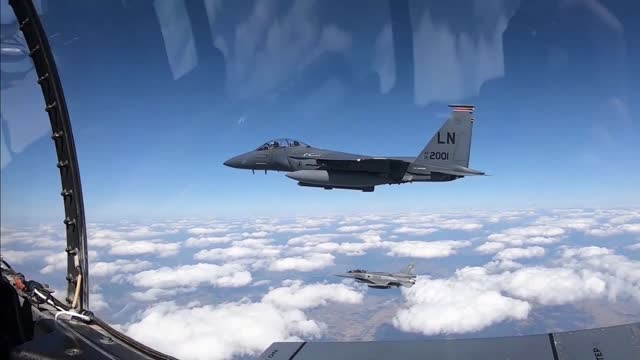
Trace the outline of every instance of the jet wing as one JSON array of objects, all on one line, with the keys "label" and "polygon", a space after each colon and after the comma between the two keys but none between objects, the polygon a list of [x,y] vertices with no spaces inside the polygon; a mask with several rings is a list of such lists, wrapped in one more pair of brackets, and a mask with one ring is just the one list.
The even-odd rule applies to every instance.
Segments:
[{"label": "jet wing", "polygon": [[366,359],[371,360],[394,359],[420,360],[425,359],[485,360],[496,359],[542,360],[576,359],[617,360],[640,359],[640,322],[624,325],[594,329],[523,336],[477,339],[458,339],[410,341],[350,342],[275,342],[257,359],[285,360],[310,360],[331,359],[340,360],[344,359],[355,360]]}]

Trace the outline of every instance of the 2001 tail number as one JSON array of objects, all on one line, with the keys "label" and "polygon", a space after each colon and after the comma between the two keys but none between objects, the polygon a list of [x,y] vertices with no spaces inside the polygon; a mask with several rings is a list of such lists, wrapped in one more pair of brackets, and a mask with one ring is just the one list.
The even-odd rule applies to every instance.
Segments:
[{"label": "2001 tail number", "polygon": [[425,159],[436,160],[448,160],[449,154],[446,152],[426,152],[424,156]]}]

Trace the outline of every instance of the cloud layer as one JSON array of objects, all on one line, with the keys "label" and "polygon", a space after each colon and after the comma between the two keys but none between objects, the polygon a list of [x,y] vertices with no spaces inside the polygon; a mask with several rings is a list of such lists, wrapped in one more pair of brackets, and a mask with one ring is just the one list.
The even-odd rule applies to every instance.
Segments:
[{"label": "cloud layer", "polygon": [[[264,350],[274,341],[294,341],[303,338],[318,338],[325,330],[325,325],[310,318],[303,310],[326,305],[330,303],[357,304],[362,302],[363,295],[355,289],[342,284],[305,284],[300,281],[285,281],[282,286],[271,290],[258,301],[254,302],[247,300],[211,305],[189,304],[180,306],[175,302],[166,302],[155,304],[142,313],[140,320],[124,326],[126,333],[144,343],[168,354],[184,359],[228,359],[235,355],[255,355]],[[169,336],[173,341],[165,341]]]},{"label": "cloud layer", "polygon": [[[345,332],[356,338],[352,323],[361,323],[364,316],[372,331],[387,323],[402,331],[432,335],[477,332],[499,324],[523,325],[535,320],[538,309],[551,306],[569,306],[587,303],[640,304],[640,265],[637,259],[640,211],[633,209],[563,209],[555,210],[482,211],[396,214],[383,216],[374,214],[341,216],[237,219],[186,219],[149,223],[90,224],[89,233],[92,310],[121,324],[135,338],[184,358],[227,358],[239,355],[254,355],[276,340],[339,338]],[[2,255],[21,267],[32,268],[39,277],[64,279],[67,263],[63,240],[52,225],[24,227],[2,224]],[[407,262],[416,263],[419,275],[414,287],[379,293],[389,297],[385,306],[374,306],[380,297],[363,285],[331,277],[331,273],[357,267],[371,270],[394,271]],[[189,349],[170,349],[157,334],[180,331],[194,338]],[[229,328],[253,326],[256,332],[230,332],[199,325],[198,318],[225,322]],[[43,242],[31,241],[32,236],[43,236]],[[353,311],[347,304],[363,304]]]}]

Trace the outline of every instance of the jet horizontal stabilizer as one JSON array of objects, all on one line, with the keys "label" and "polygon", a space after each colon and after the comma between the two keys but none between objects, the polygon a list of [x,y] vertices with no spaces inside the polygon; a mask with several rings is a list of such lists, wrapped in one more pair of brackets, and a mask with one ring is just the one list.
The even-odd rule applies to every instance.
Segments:
[{"label": "jet horizontal stabilizer", "polygon": [[473,176],[486,175],[483,171],[476,170],[459,165],[453,165],[445,167],[431,165],[413,164],[408,168],[408,172],[415,174],[421,175],[423,174],[438,173],[456,176]]},{"label": "jet horizontal stabilizer", "polygon": [[473,176],[486,175],[484,172],[457,165],[450,169],[434,169],[434,172],[438,172],[451,175],[462,176]]}]

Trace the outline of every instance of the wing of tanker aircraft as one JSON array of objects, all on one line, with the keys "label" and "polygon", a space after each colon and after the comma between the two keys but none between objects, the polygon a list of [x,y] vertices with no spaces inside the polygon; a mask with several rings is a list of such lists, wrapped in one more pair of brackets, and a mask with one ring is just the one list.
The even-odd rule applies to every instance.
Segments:
[{"label": "wing of tanker aircraft", "polygon": [[299,186],[359,190],[370,192],[378,185],[389,184],[399,184],[415,182],[435,182],[450,181],[467,176],[484,175],[481,171],[470,169],[469,164],[474,105],[449,105],[452,109],[451,115],[431,139],[417,157],[376,157],[316,148],[297,140],[287,139],[278,139],[267,142],[255,150],[232,158],[226,161],[224,165],[235,168],[266,171],[270,170],[287,172],[286,176],[297,181]]}]

